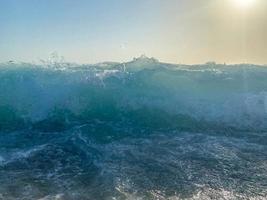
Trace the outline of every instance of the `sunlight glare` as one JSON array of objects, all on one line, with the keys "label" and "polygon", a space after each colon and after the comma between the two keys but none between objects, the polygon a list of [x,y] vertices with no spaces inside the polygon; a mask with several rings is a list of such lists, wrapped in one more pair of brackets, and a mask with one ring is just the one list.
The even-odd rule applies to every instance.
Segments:
[{"label": "sunlight glare", "polygon": [[253,4],[253,2],[254,4],[256,0],[234,0],[237,6],[241,8],[248,8],[252,6]]}]

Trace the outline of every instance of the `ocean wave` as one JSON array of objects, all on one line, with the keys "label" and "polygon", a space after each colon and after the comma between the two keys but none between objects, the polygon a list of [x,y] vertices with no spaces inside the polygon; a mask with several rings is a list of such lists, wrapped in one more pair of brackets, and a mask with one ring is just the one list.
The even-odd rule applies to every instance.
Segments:
[{"label": "ocean wave", "polygon": [[106,63],[91,65],[83,65],[64,63],[45,63],[36,65],[27,63],[5,63],[0,65],[0,173],[0,199],[15,200],[28,199],[26,200],[109,199],[125,200],[130,199],[172,200],[177,199],[191,200],[210,199],[252,199],[259,200],[266,199],[267,165],[267,68],[253,65],[220,65],[212,63],[194,66],[165,64],[144,56],[127,63]]},{"label": "ocean wave", "polygon": [[[1,84],[0,89],[0,129],[20,129],[26,126],[33,126],[50,131],[55,128],[55,131],[61,130],[68,124],[75,124],[94,119],[123,120],[130,117],[136,113],[141,113],[140,120],[147,119],[151,121],[162,115],[166,119],[173,119],[172,125],[180,123],[178,118],[186,118],[197,124],[209,124],[209,128],[220,126],[220,127],[235,128],[246,130],[254,130],[265,131],[267,127],[265,122],[267,118],[267,83],[266,78],[267,68],[253,65],[228,66],[222,65],[206,65],[194,66],[170,65],[146,58],[140,58],[128,63],[114,63],[102,65],[66,65],[60,68],[58,64],[47,67],[43,66],[23,63],[11,64],[1,64],[0,69]],[[51,124],[44,128],[42,124]],[[153,124],[160,123],[156,119]]]}]

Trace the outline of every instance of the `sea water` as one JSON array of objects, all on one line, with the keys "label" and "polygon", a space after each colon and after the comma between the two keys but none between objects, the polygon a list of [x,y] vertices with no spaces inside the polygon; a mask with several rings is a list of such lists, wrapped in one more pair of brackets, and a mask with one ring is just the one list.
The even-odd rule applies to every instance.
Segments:
[{"label": "sea water", "polygon": [[0,199],[9,200],[91,200],[158,199],[162,200],[195,199],[267,199],[267,70],[265,66],[247,65],[221,65],[213,63],[192,66],[161,63],[154,59],[139,58],[127,63],[103,63],[92,65],[82,65],[67,63],[48,63],[36,64],[8,62],[0,65]]}]

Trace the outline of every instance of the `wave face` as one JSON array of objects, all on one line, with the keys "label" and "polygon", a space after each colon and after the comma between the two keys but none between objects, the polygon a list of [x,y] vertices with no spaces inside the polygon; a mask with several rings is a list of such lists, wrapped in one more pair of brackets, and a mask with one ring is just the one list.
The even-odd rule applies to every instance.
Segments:
[{"label": "wave face", "polygon": [[59,63],[37,65],[25,63],[0,63],[0,199],[127,199],[267,199],[267,68],[262,66],[248,65],[236,65],[232,66],[210,63],[203,65],[190,66],[161,63],[154,59],[142,57],[127,63],[104,63],[92,65],[83,65]]}]

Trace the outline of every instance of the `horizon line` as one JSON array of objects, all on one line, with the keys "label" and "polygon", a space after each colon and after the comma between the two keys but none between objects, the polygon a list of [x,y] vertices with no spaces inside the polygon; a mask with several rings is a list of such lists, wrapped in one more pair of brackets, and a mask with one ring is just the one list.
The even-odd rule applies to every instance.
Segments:
[{"label": "horizon line", "polygon": [[54,56],[53,58],[53,52],[48,58],[44,59],[42,58],[38,58],[38,60],[26,61],[20,60],[10,59],[6,61],[0,61],[0,64],[12,63],[15,64],[21,63],[28,64],[51,64],[49,65],[56,64],[66,64],[87,65],[94,65],[108,63],[115,63],[120,64],[129,63],[139,59],[148,59],[152,60],[152,59],[159,63],[165,64],[178,65],[187,65],[189,66],[202,65],[250,65],[267,66],[267,63],[263,63],[259,64],[260,63],[242,62],[220,62],[212,60],[204,62],[196,63],[184,63],[180,62],[162,61],[154,57],[149,57],[144,54],[138,57],[133,57],[133,58],[126,61],[110,60],[106,60],[95,62],[87,62],[71,61],[67,61],[64,56]]}]

